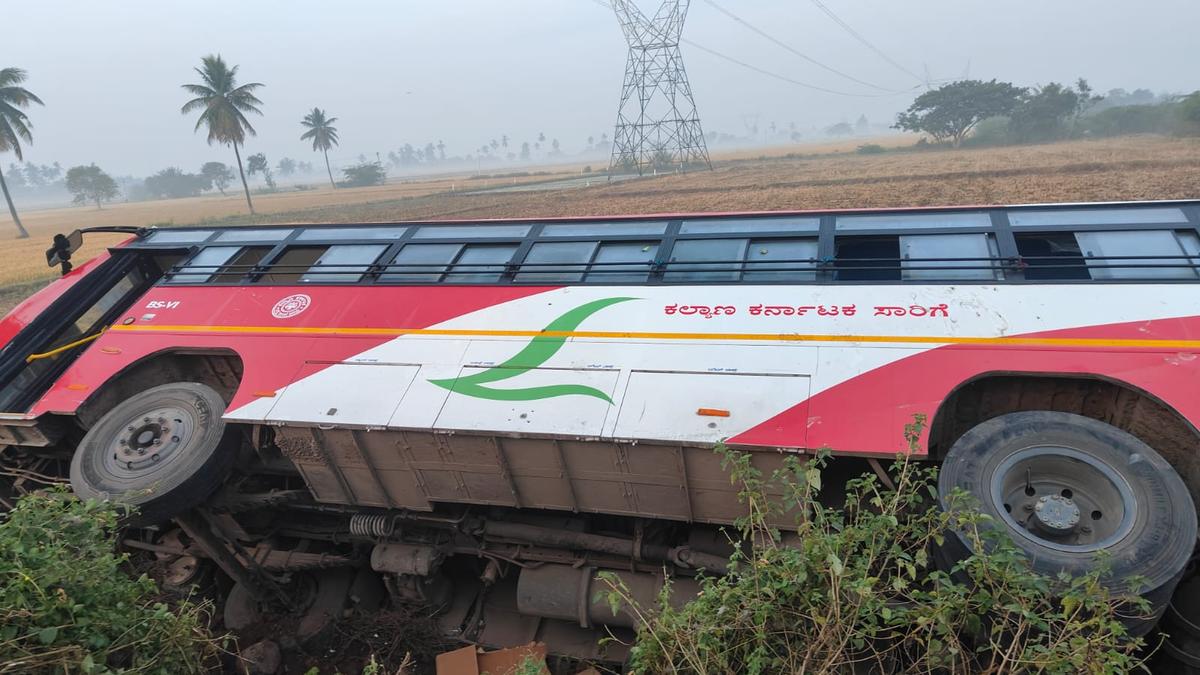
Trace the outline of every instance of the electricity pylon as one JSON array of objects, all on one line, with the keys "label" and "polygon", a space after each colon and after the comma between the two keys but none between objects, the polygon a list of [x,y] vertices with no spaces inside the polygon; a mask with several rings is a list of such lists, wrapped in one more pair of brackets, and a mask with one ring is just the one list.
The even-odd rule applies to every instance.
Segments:
[{"label": "electricity pylon", "polygon": [[631,0],[610,0],[629,45],[628,59],[617,120],[609,174],[636,170],[640,174],[650,170],[681,171],[696,165],[711,166],[698,114],[679,49],[682,30],[690,0],[664,0],[653,19],[648,19]]}]

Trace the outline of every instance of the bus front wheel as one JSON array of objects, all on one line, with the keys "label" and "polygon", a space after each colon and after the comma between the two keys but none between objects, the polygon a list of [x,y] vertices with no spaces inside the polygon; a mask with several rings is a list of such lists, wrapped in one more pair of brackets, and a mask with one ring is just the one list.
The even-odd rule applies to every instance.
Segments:
[{"label": "bus front wheel", "polygon": [[[1055,578],[1061,571],[1076,577],[1104,565],[1105,584],[1116,593],[1135,591],[1150,602],[1152,614],[1125,622],[1133,635],[1148,632],[1166,606],[1196,545],[1197,514],[1186,485],[1173,468],[1155,450],[1127,432],[1091,418],[1061,412],[1035,411],[1006,414],[986,421],[968,431],[949,449],[938,478],[943,509],[954,490],[965,490],[979,510],[990,517],[1026,556],[1034,571]],[[954,532],[941,552],[949,563],[971,554],[973,541],[961,532]],[[1147,581],[1138,589],[1129,589],[1124,582],[1135,575]]]},{"label": "bus front wheel", "polygon": [[80,498],[110,500],[136,507],[135,522],[147,524],[161,522],[198,505],[219,487],[235,460],[238,436],[222,419],[225,408],[224,399],[210,387],[196,383],[173,383],[149,389],[120,403],[107,413],[87,432],[73,456],[70,473],[73,490]]}]

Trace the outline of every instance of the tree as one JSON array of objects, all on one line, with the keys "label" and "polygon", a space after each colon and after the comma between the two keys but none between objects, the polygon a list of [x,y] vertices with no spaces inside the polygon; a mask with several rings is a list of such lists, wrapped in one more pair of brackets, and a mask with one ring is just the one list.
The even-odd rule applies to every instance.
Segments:
[{"label": "tree", "polygon": [[203,191],[210,188],[212,184],[209,179],[202,175],[185,173],[174,167],[169,167],[145,179],[144,184],[147,193],[157,198],[179,198],[199,195]]},{"label": "tree", "polygon": [[343,185],[350,187],[381,185],[386,181],[386,173],[380,162],[365,162],[360,164],[342,169],[345,177]]},{"label": "tree", "polygon": [[438,140],[437,147],[438,152],[440,161],[446,161],[445,145],[442,140]]},{"label": "tree", "polygon": [[1179,104],[1178,109],[1185,131],[1192,133],[1200,133],[1200,89],[1183,99]]},{"label": "tree", "polygon": [[246,169],[249,174],[253,175],[260,172],[264,174],[264,179],[268,188],[273,190],[276,186],[272,175],[269,162],[264,153],[257,153],[247,158],[247,165]]},{"label": "tree", "polygon": [[208,131],[207,140],[209,144],[217,143],[233,146],[249,210],[253,214],[254,210],[240,155],[239,146],[244,145],[246,135],[254,136],[256,132],[246,117],[246,113],[263,114],[259,108],[262,103],[253,93],[264,85],[260,83],[237,84],[238,65],[228,66],[218,54],[203,57],[201,67],[195,69],[203,83],[181,85],[184,89],[196,97],[185,104],[180,113],[187,114],[194,111],[202,111],[194,130],[206,126]]},{"label": "tree", "polygon": [[224,197],[226,189],[234,177],[232,169],[220,162],[212,161],[204,164],[201,169],[199,174],[209,181],[210,185],[217,188]]},{"label": "tree", "polygon": [[339,144],[338,131],[333,125],[337,118],[329,118],[323,110],[315,107],[302,119],[301,124],[308,129],[299,139],[304,140],[312,140],[313,151],[319,151],[323,153],[331,186],[336,187],[329,164],[328,155],[328,150]]},{"label": "tree", "polygon": [[966,80],[953,82],[921,94],[907,110],[899,115],[894,128],[910,131],[927,133],[938,141],[951,141],[954,147],[958,147],[962,141],[981,120],[992,117],[1010,114],[1019,103],[1026,90],[1005,82],[993,81]]},{"label": "tree", "polygon": [[80,204],[95,202],[97,209],[101,209],[101,203],[105,201],[111,201],[119,195],[119,190],[115,180],[93,163],[88,166],[79,166],[73,167],[66,172],[66,189],[74,195],[73,203]]},{"label": "tree", "polygon": [[520,156],[520,160],[528,162],[531,156],[530,144],[527,142],[523,142],[521,147]]},{"label": "tree", "polygon": [[[31,104],[43,105],[42,101],[34,94],[20,86],[26,79],[26,73],[23,69],[9,67],[0,69],[0,153],[11,151],[19,161],[23,159],[21,141],[32,143],[31,125],[24,110]],[[18,231],[18,238],[28,238],[29,234],[22,225],[2,173],[0,173],[0,187],[6,200],[10,214]]]},{"label": "tree", "polygon": [[1073,130],[1078,117],[1102,98],[1091,94],[1091,88],[1085,79],[1079,78],[1075,89],[1053,82],[1028,92],[1013,110],[1009,122],[1009,131],[1018,141],[1033,142],[1050,140],[1068,135]]},{"label": "tree", "polygon": [[280,175],[286,177],[295,173],[297,164],[295,160],[285,157],[277,163],[277,169]]}]

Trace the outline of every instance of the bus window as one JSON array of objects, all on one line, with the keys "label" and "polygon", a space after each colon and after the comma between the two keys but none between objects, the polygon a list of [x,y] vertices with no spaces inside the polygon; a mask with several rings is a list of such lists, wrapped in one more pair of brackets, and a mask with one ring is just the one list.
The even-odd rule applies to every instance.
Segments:
[{"label": "bus window", "polygon": [[433,225],[420,227],[412,237],[416,239],[452,239],[463,238],[472,239],[523,238],[531,231],[531,225],[476,225],[460,226]]},{"label": "bus window", "polygon": [[517,244],[510,245],[467,245],[445,276],[444,281],[450,283],[493,283],[498,281],[517,249]]},{"label": "bus window", "polygon": [[[220,272],[232,264],[240,264],[232,261],[243,251],[243,247],[237,246],[214,246],[202,249],[181,267],[186,271],[175,275],[169,280],[174,283],[202,283],[214,280]],[[252,255],[246,257],[254,261],[248,264],[255,264],[270,249],[266,247],[258,247],[257,259]],[[240,279],[242,272],[232,273],[220,275],[231,280],[217,279],[223,282],[235,282]]]},{"label": "bus window", "polygon": [[[1197,273],[1196,268],[1187,266],[1200,263],[1200,259],[1190,259],[1184,256],[1191,255],[1183,242],[1193,243],[1196,235],[1192,233],[1177,233],[1165,230],[1155,231],[1113,231],[1079,232],[1075,234],[1094,279],[1196,279]],[[1143,255],[1149,258],[1105,259],[1115,257],[1129,257]],[[1166,258],[1162,256],[1179,256]],[[1180,235],[1187,239],[1181,240]]]},{"label": "bus window", "polygon": [[609,223],[553,224],[545,225],[541,233],[541,237],[630,236],[652,236],[664,234],[667,222],[612,222]]},{"label": "bus window", "polygon": [[622,283],[626,282],[643,283],[649,279],[650,265],[656,258],[659,246],[657,242],[611,242],[601,244],[590,269],[585,278],[586,281],[601,283]]},{"label": "bus window", "polygon": [[1079,245],[1074,234],[1064,232],[1025,234],[1019,233],[1015,235],[1019,255],[1027,266],[1024,273],[1027,280],[1052,280],[1091,279]]},{"label": "bus window", "polygon": [[748,239],[701,239],[699,240],[680,240],[675,243],[664,279],[671,282],[692,281],[737,281],[740,275],[740,269],[745,256]]},{"label": "bus window", "polygon": [[364,244],[360,245],[336,245],[329,247],[305,274],[299,280],[307,283],[331,283],[358,282],[363,278],[369,266],[375,262],[388,246],[382,244]]},{"label": "bus window", "polygon": [[580,281],[598,246],[598,241],[580,241],[578,242],[540,242],[533,244],[522,264],[523,271],[514,279],[519,282],[576,282]]},{"label": "bus window", "polygon": [[283,253],[270,264],[269,271],[261,276],[256,282],[271,284],[293,284],[299,282],[303,274],[316,263],[326,250],[326,248],[309,246],[305,247],[296,246],[285,249]]},{"label": "bus window", "polygon": [[215,240],[222,243],[231,242],[270,241],[281,241],[291,234],[292,229],[261,229],[231,228],[220,233]]},{"label": "bus window", "polygon": [[888,237],[839,237],[836,241],[835,265],[837,269],[836,278],[840,281],[897,281],[901,280],[900,267],[900,244],[898,236]]},{"label": "bus window", "polygon": [[379,278],[383,281],[394,283],[407,283],[436,282],[440,280],[448,265],[456,258],[463,247],[463,244],[408,244],[402,248],[389,264],[386,272]]},{"label": "bus window", "polygon": [[747,252],[745,270],[741,278],[745,281],[816,281],[816,260],[818,243],[816,238],[808,239],[774,240],[751,240]]},{"label": "bus window", "polygon": [[[907,280],[993,280],[1001,278],[1000,270],[994,268],[998,255],[994,242],[987,234],[948,234],[944,235],[925,234],[921,235],[902,235],[900,239],[902,279]],[[973,260],[929,260],[947,258],[968,259]]]},{"label": "bus window", "polygon": [[838,232],[896,229],[968,228],[987,228],[991,226],[990,216],[985,212],[960,212],[954,213],[890,214],[881,214],[854,216],[838,216],[836,226]]},{"label": "bus window", "polygon": [[821,219],[814,217],[775,217],[773,218],[724,218],[687,221],[680,226],[680,234],[723,234],[769,232],[777,232],[782,234],[817,233]]}]

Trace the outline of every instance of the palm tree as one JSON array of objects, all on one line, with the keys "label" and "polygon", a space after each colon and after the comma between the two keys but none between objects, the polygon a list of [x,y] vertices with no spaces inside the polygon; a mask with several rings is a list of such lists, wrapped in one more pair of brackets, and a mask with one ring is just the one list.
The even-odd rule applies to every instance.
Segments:
[{"label": "palm tree", "polygon": [[313,150],[323,152],[331,185],[336,190],[336,184],[333,178],[328,159],[328,150],[339,144],[338,131],[332,124],[337,121],[337,117],[327,119],[325,111],[315,107],[302,119],[301,124],[308,129],[299,139],[304,140],[312,140]]},{"label": "palm tree", "polygon": [[[19,85],[25,81],[27,75],[23,69],[11,68],[0,69],[0,152],[12,151],[20,162],[23,158],[20,142],[32,143],[31,126],[23,109],[32,103],[43,104],[39,98]],[[17,238],[28,238],[29,234],[24,228],[19,218],[2,173],[0,171],[0,187],[6,200],[10,213],[19,233]]]},{"label": "palm tree", "polygon": [[243,145],[247,134],[256,135],[255,131],[246,118],[245,113],[263,114],[257,106],[263,104],[252,92],[265,85],[258,83],[250,83],[238,86],[236,79],[238,66],[228,66],[218,54],[203,57],[201,67],[195,69],[202,79],[202,84],[185,84],[181,86],[196,97],[182,106],[181,113],[186,114],[196,110],[202,110],[194,130],[207,126],[209,144],[218,143],[233,146],[249,209],[252,215],[254,210],[239,151],[239,145]]}]

